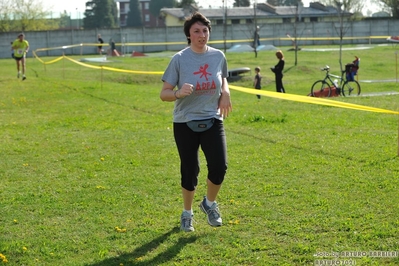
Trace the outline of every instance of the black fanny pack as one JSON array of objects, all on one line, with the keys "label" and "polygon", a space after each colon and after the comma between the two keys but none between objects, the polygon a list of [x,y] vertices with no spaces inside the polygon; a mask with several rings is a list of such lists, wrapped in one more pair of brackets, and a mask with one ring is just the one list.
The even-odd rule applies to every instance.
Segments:
[{"label": "black fanny pack", "polygon": [[200,120],[196,120],[190,121],[186,123],[189,128],[195,132],[201,132],[205,131],[209,129],[213,126],[215,118],[210,118],[212,119]]}]

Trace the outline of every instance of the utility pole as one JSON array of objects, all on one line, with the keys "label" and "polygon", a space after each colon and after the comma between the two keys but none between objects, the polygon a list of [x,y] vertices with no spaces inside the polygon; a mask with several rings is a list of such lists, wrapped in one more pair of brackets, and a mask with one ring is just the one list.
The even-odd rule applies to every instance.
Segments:
[{"label": "utility pole", "polygon": [[78,8],[76,8],[77,14],[77,29],[79,29],[79,13]]}]

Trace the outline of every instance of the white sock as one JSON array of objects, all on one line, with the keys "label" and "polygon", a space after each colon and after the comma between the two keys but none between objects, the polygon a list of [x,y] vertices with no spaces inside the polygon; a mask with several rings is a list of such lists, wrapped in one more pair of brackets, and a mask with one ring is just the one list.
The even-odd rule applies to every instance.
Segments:
[{"label": "white sock", "polygon": [[193,210],[192,209],[190,210],[186,210],[184,209],[183,211],[191,215],[193,215]]},{"label": "white sock", "polygon": [[209,201],[207,197],[206,199],[206,203],[210,208],[214,203],[214,201]]}]

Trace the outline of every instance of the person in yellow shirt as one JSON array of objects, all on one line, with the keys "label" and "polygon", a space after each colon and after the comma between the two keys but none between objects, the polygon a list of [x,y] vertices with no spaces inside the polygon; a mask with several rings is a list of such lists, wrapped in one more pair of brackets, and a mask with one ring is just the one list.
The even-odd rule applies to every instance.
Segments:
[{"label": "person in yellow shirt", "polygon": [[19,34],[17,39],[13,42],[12,47],[14,51],[14,59],[16,60],[18,73],[17,75],[18,79],[21,75],[21,67],[22,69],[22,80],[26,79],[25,73],[26,69],[26,54],[28,53],[29,47],[29,42],[23,38],[25,37],[23,33],[22,33],[20,34]]}]

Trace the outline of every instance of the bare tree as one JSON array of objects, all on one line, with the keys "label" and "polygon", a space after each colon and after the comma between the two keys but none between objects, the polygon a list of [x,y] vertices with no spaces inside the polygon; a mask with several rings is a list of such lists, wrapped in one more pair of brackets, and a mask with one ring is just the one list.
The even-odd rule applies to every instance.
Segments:
[{"label": "bare tree", "polygon": [[[349,12],[356,13],[361,13],[361,12],[363,9],[366,1],[362,0],[341,0],[340,2],[343,9]],[[337,7],[336,0],[320,0],[317,2],[319,2],[325,5]],[[379,0],[381,1],[392,2],[392,0]],[[399,0],[395,0],[393,1],[399,2]]]},{"label": "bare tree", "polygon": [[339,19],[339,23],[338,27],[335,27],[339,36],[340,42],[339,57],[339,61],[341,72],[343,71],[342,58],[342,54],[343,38],[348,30],[349,30],[349,24],[345,25],[344,20],[344,16],[347,12],[348,14],[348,9],[350,5],[348,5],[347,1],[351,1],[349,0],[341,2],[338,0],[334,0],[334,5],[336,8],[338,15]]},{"label": "bare tree", "polygon": [[298,60],[298,49],[299,51],[298,42],[298,24],[301,20],[301,14],[303,6],[303,4],[301,0],[298,0],[295,7],[295,13],[294,32],[294,43],[295,61],[294,63],[296,67],[297,66]]},{"label": "bare tree", "polygon": [[373,2],[377,3],[382,4],[386,7],[392,12],[392,16],[395,18],[399,18],[399,0],[374,0]]},{"label": "bare tree", "polygon": [[302,20],[302,16],[301,16],[303,9],[303,4],[301,0],[296,0],[293,6],[291,6],[292,14],[294,14],[294,20],[293,27],[294,33],[292,37],[288,34],[286,36],[290,37],[293,43],[295,55],[295,61],[294,63],[296,67],[298,63],[298,51],[300,50],[299,45],[299,36],[302,35],[306,28],[306,24],[305,26],[299,34],[298,30],[299,32],[299,25]]}]

